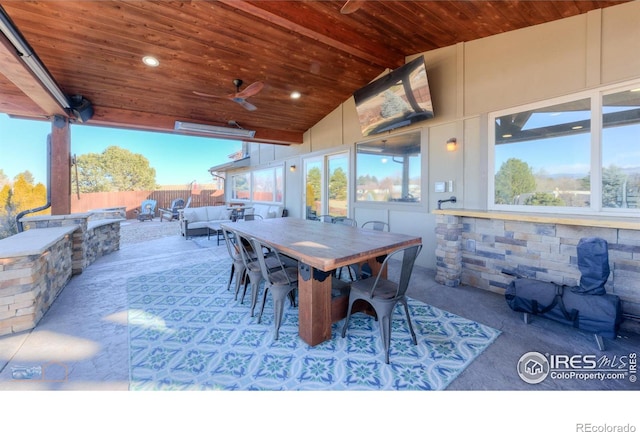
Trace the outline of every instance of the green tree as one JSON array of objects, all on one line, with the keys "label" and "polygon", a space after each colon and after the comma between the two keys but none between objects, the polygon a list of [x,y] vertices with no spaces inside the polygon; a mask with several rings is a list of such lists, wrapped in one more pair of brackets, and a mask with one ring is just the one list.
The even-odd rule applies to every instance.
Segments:
[{"label": "green tree", "polygon": [[525,162],[516,158],[510,158],[502,164],[498,172],[495,177],[495,202],[498,204],[512,204],[515,198],[522,194],[535,192],[536,186],[536,181],[531,167]]},{"label": "green tree", "polygon": [[537,192],[527,199],[525,203],[526,205],[547,206],[564,206],[565,202],[560,197],[556,197],[554,194],[542,192]]},{"label": "green tree", "polygon": [[[80,192],[130,191],[135,190],[153,190],[157,187],[155,179],[156,175],[155,169],[151,167],[147,158],[140,154],[136,154],[117,146],[109,146],[101,154],[89,153],[77,157],[77,178]],[[75,169],[72,173],[72,182],[76,181]]]},{"label": "green tree", "polygon": [[611,165],[610,166],[602,169],[602,203],[603,207],[621,207],[623,199],[623,185],[628,181],[628,175],[623,172],[621,168]]},{"label": "green tree", "polygon": [[307,190],[311,189],[313,192],[313,201],[317,201],[321,199],[321,173],[320,168],[316,167],[312,167],[307,173]]},{"label": "green tree", "polygon": [[347,193],[347,176],[344,170],[340,167],[335,169],[331,176],[330,180],[329,189],[329,197],[332,199],[345,200]]}]

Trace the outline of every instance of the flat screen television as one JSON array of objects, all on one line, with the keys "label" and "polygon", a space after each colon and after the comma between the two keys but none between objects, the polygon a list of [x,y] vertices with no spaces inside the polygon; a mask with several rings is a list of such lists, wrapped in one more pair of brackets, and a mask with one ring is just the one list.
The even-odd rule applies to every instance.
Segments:
[{"label": "flat screen television", "polygon": [[357,112],[363,137],[373,135],[410,125],[417,122],[433,118],[434,116],[424,57],[420,56],[412,61],[379,78],[353,93]]}]

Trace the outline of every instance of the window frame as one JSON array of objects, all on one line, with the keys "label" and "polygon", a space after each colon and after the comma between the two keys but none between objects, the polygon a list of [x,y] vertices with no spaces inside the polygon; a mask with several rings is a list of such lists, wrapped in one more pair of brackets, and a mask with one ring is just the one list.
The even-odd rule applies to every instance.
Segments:
[{"label": "window frame", "polygon": [[[602,206],[602,155],[603,141],[602,137],[603,127],[602,117],[604,96],[611,94],[632,90],[640,87],[640,81],[632,81],[571,94],[560,97],[523,105],[489,113],[488,120],[487,209],[493,211],[515,212],[526,213],[553,213],[587,215],[603,215],[637,217],[640,212],[640,208],[615,208]],[[590,99],[590,153],[589,157],[590,175],[590,205],[586,207],[523,205],[495,204],[495,186],[496,164],[495,158],[496,138],[496,119],[504,116],[580,100],[583,99]]]},{"label": "window frame", "polygon": [[[270,204],[284,204],[285,191],[284,164],[266,167],[256,167],[250,170],[235,173],[230,176],[230,200],[228,201],[247,203],[252,202]],[[254,195],[257,189],[255,184],[257,172],[265,172],[271,170],[273,174],[272,183],[276,189],[273,192],[274,200],[270,201],[256,200]],[[248,198],[236,198],[236,178],[248,176],[249,192]],[[278,191],[278,186],[280,186],[281,191]],[[279,196],[281,200],[277,200]]]},{"label": "window frame", "polygon": [[[426,173],[425,172],[425,159],[426,155],[425,148],[423,144],[425,139],[425,132],[422,128],[408,130],[385,136],[378,136],[372,139],[356,142],[353,152],[354,167],[352,195],[353,193],[353,201],[356,205],[405,206],[412,206],[417,207],[424,206],[428,201],[428,191],[424,186]],[[418,183],[420,186],[420,195],[419,199],[414,201],[406,200],[370,200],[358,199],[358,181],[359,175],[358,150],[358,146],[369,146],[377,141],[386,140],[390,140],[396,137],[418,133],[418,140],[420,151],[417,162],[420,172],[420,178]],[[408,185],[410,185],[411,175],[406,180]]]}]

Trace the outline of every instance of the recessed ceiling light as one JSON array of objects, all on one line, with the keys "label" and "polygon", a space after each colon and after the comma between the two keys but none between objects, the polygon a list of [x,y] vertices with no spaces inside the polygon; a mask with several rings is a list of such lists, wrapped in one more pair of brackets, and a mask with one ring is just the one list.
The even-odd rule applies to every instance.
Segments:
[{"label": "recessed ceiling light", "polygon": [[502,138],[511,138],[512,136],[512,134],[504,134],[503,133]]},{"label": "recessed ceiling light", "polygon": [[142,59],[143,63],[148,66],[152,67],[156,67],[159,66],[160,63],[158,59],[152,56],[144,56]]},{"label": "recessed ceiling light", "polygon": [[299,99],[301,97],[301,93],[297,91],[293,91],[290,95],[291,98],[294,99]]},{"label": "recessed ceiling light", "polygon": [[570,129],[574,130],[578,130],[583,128],[583,126],[577,125],[575,126],[574,126]]}]

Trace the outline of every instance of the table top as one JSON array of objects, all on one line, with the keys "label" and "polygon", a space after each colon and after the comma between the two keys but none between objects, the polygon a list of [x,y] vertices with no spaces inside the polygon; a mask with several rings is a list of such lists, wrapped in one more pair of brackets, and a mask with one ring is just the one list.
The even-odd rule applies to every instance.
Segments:
[{"label": "table top", "polygon": [[247,237],[252,237],[275,248],[281,252],[322,271],[330,271],[346,265],[361,262],[371,258],[384,255],[402,247],[422,243],[421,237],[364,229],[342,225],[287,217],[260,220],[225,223],[221,224],[225,228],[236,231]]}]

